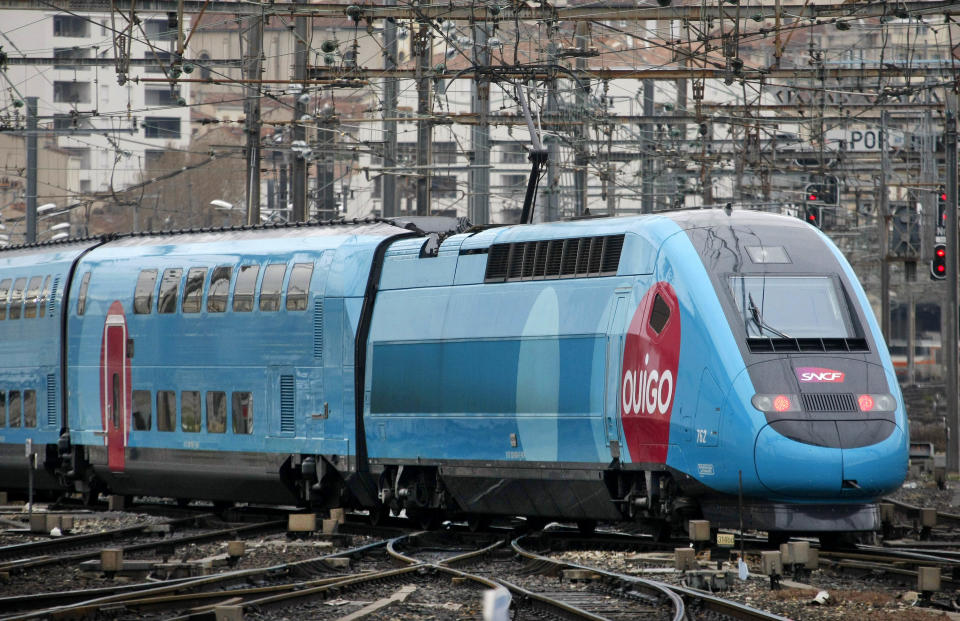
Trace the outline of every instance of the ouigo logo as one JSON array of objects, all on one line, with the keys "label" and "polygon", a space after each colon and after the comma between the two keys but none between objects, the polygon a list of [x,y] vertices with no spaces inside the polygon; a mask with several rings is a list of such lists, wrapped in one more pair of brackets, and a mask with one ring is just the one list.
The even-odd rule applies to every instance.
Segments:
[{"label": "ouigo logo", "polygon": [[795,369],[799,381],[809,383],[840,383],[844,382],[845,375],[843,372],[831,369],[815,367],[799,367]]}]

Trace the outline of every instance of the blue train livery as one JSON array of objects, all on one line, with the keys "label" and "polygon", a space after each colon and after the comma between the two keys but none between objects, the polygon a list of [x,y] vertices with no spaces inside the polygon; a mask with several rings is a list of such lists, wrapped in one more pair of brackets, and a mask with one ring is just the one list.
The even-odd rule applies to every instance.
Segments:
[{"label": "blue train livery", "polygon": [[588,527],[598,521],[652,520],[675,525],[700,515],[716,524],[788,532],[870,531],[879,527],[876,499],[900,485],[906,473],[909,426],[891,362],[865,294],[841,253],[821,232],[796,219],[742,210],[691,210],[644,216],[469,229],[435,218],[121,236],[0,251],[0,330],[6,346],[0,356],[0,473],[5,488],[22,489],[26,480],[25,442],[29,439],[41,456],[37,479],[42,488],[210,500],[217,503],[263,502],[366,509],[374,520],[402,511],[428,528],[449,517],[479,523],[495,516],[524,516],[533,523],[564,519]]}]

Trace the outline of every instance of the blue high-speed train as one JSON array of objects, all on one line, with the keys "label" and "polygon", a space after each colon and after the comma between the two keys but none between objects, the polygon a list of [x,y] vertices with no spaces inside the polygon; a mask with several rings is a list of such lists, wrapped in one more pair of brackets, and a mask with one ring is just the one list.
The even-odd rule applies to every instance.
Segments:
[{"label": "blue high-speed train", "polygon": [[429,233],[427,223],[381,221],[134,235],[26,247],[0,251],[0,481],[8,490],[27,487],[26,439],[40,455],[38,487],[232,502],[265,502],[368,509],[375,520],[400,510],[428,525],[449,517],[481,521],[495,515],[573,521],[706,518],[719,526],[736,526],[741,516],[747,528],[796,532],[873,530],[879,523],[875,500],[901,485],[907,469],[908,425],[892,364],[864,292],[843,256],[821,232],[794,218],[737,210],[694,210],[644,216]]}]

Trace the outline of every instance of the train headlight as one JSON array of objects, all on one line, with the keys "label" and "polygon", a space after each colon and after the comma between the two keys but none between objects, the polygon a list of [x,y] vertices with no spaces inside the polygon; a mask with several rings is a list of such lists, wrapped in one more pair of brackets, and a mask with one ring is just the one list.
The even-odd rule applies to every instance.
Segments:
[{"label": "train headlight", "polygon": [[799,399],[796,395],[780,394],[756,394],[751,400],[752,405],[757,409],[765,413],[776,412],[778,413],[800,411]]},{"label": "train headlight", "polygon": [[857,396],[857,402],[861,412],[882,411],[894,411],[896,408],[896,401],[891,394],[863,394]]}]

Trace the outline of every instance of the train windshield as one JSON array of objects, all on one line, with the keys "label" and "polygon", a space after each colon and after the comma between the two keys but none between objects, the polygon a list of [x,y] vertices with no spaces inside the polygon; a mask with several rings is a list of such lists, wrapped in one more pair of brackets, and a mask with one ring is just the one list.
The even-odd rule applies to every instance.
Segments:
[{"label": "train windshield", "polygon": [[834,279],[828,276],[732,276],[730,280],[730,285],[748,337],[783,338],[850,338],[855,336],[848,307]]}]

